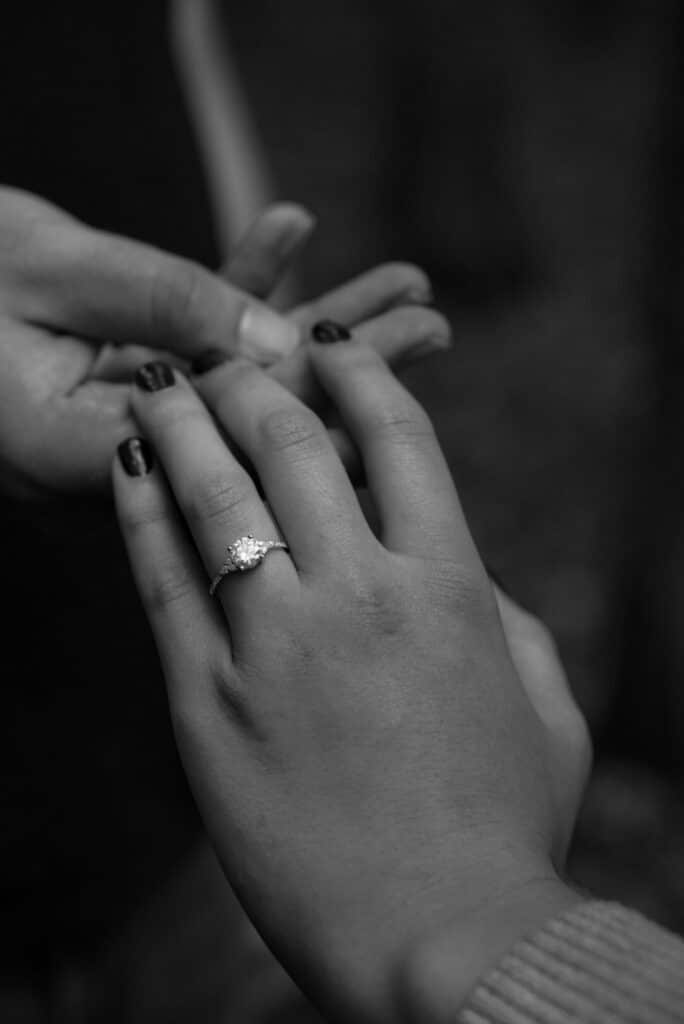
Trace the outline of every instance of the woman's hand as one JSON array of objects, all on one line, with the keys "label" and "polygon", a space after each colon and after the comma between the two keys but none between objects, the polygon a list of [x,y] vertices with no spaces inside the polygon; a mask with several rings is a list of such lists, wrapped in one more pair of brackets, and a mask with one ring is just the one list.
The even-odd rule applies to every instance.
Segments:
[{"label": "woman's hand", "polygon": [[[418,1020],[432,1019],[420,992],[442,933],[456,930],[459,954],[447,975],[454,1009],[484,968],[521,934],[576,899],[557,877],[588,762],[586,732],[559,671],[545,676],[516,614],[502,598],[504,619],[518,622],[507,644],[495,596],[470,536],[450,475],[427,416],[370,348],[355,341],[308,346],[313,371],[360,453],[381,529],[373,534],[322,422],[301,402],[258,368],[238,361],[215,370],[210,413],[179,373],[142,372],[130,402],[147,442],[129,441],[114,468],[115,496],[134,572],[160,651],[179,748],[206,825],[231,883],[267,942],[309,995],[333,1018],[394,1021],[400,998],[418,999]],[[212,600],[207,586],[224,561],[227,544],[250,532],[260,539],[284,538],[290,551],[274,550],[255,570],[227,575]],[[216,421],[252,466],[265,498],[223,442]]]},{"label": "woman's hand", "polygon": [[[347,318],[351,324],[373,317],[374,340],[391,358],[422,342],[434,329],[445,344],[445,323],[432,312],[408,309],[394,314],[404,329],[397,343],[388,339],[390,329],[396,334],[396,321],[380,315],[400,302],[426,301],[430,293],[423,273],[405,264],[382,268],[350,284],[343,293],[319,300],[318,308],[301,309],[288,316],[276,314],[265,302],[314,224],[311,217],[300,208],[286,203],[265,211],[233,256],[226,272],[231,284],[193,263],[130,240],[92,230],[45,201],[14,189],[0,188],[0,489],[21,496],[97,490],[108,481],[111,449],[135,428],[128,409],[128,387],[134,368],[161,351],[181,368],[205,354],[241,355],[267,365],[295,353],[311,316]],[[302,358],[277,366],[293,390],[312,391]]]}]

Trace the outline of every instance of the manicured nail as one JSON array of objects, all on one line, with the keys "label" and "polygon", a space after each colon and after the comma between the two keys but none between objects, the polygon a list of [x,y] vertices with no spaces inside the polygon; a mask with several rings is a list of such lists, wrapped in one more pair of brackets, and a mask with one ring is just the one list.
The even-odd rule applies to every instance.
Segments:
[{"label": "manicured nail", "polygon": [[320,343],[328,344],[351,339],[351,332],[344,326],[332,320],[324,320],[315,324],[311,329],[311,334],[314,340]]},{"label": "manicured nail", "polygon": [[277,314],[264,305],[252,304],[245,309],[238,327],[238,350],[240,354],[261,364],[266,365],[293,353],[300,343],[300,331],[295,323]]},{"label": "manicured nail", "polygon": [[215,348],[209,348],[202,353],[191,363],[191,373],[195,375],[201,375],[208,372],[224,363],[228,360],[228,355],[222,350]]},{"label": "manicured nail", "polygon": [[172,368],[168,365],[159,361],[147,363],[141,366],[136,372],[134,376],[135,383],[143,390],[150,392],[156,392],[174,385],[175,379]]},{"label": "manicured nail", "polygon": [[154,464],[154,457],[151,447],[143,438],[134,437],[125,440],[119,445],[117,450],[122,466],[128,475],[134,477],[141,477],[150,472]]}]

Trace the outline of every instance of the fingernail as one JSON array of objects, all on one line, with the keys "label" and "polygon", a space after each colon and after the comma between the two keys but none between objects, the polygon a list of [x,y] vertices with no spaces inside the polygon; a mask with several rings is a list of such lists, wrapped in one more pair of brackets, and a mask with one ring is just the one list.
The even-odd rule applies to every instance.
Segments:
[{"label": "fingernail", "polygon": [[156,392],[174,385],[175,379],[172,368],[163,362],[149,362],[140,367],[136,372],[134,376],[135,383],[143,390],[149,392]]},{"label": "fingernail", "polygon": [[446,351],[452,347],[451,341],[447,336],[440,334],[434,334],[418,342],[411,350],[412,355],[420,356],[427,355],[441,351]]},{"label": "fingernail", "polygon": [[314,340],[320,343],[328,344],[351,339],[351,332],[344,326],[332,320],[324,320],[315,324],[311,329],[311,334]]},{"label": "fingernail", "polygon": [[151,447],[143,438],[134,437],[125,440],[119,445],[117,450],[122,466],[128,475],[134,477],[140,477],[149,473],[154,464],[154,457]]},{"label": "fingernail", "polygon": [[238,327],[238,349],[241,355],[245,356],[262,364],[268,364],[293,353],[300,343],[300,331],[295,323],[277,314],[264,305],[252,304],[245,309]]},{"label": "fingernail", "polygon": [[434,305],[435,301],[434,294],[431,287],[427,286],[410,288],[405,292],[403,297],[405,301],[411,304],[424,305]]},{"label": "fingernail", "polygon": [[451,348],[451,343],[448,339],[441,335],[435,335],[431,337],[423,339],[416,343],[399,356],[399,363],[402,365],[408,365],[418,360],[440,352],[443,352]]},{"label": "fingernail", "polygon": [[199,355],[191,364],[191,373],[194,375],[201,375],[208,372],[222,364],[228,360],[228,355],[222,350],[215,348],[210,348]]}]

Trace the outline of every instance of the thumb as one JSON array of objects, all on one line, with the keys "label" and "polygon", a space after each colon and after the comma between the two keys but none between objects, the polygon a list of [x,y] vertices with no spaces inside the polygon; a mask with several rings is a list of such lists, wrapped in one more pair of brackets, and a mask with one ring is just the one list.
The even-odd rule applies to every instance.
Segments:
[{"label": "thumb", "polygon": [[299,330],[292,322],[194,262],[164,252],[149,245],[78,225],[47,225],[33,237],[34,252],[30,254],[23,284],[40,318],[50,326],[101,342],[145,345],[170,351],[190,360],[209,347],[244,356],[265,365],[292,353],[299,345]]}]

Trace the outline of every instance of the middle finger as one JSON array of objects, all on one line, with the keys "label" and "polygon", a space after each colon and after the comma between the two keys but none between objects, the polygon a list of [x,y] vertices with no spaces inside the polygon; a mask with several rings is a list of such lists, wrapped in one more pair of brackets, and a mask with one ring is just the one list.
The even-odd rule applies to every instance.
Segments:
[{"label": "middle finger", "polygon": [[363,557],[370,544],[378,546],[369,528],[345,469],[323,424],[315,414],[271,377],[250,363],[233,361],[214,371],[211,399],[204,393],[213,412],[229,437],[248,458],[257,474],[267,498],[290,546],[295,564],[300,571],[312,571],[332,560],[339,567]]}]

